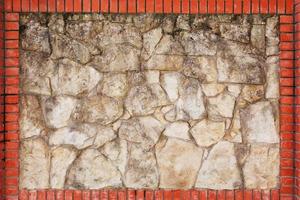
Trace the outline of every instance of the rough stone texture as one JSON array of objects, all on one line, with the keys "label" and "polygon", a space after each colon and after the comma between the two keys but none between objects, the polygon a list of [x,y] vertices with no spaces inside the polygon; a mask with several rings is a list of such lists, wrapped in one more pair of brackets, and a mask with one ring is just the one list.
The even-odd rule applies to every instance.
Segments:
[{"label": "rough stone texture", "polygon": [[21,66],[20,131],[21,144],[20,155],[20,188],[36,189],[41,188],[70,189],[97,189],[107,187],[188,189],[193,188],[224,189],[237,189],[241,188],[262,189],[278,187],[279,166],[279,74],[279,51],[278,18],[273,16],[249,16],[213,15],[209,16],[175,15],[108,15],[96,14],[66,15],[58,14],[42,15],[26,14],[21,16],[20,61]]}]

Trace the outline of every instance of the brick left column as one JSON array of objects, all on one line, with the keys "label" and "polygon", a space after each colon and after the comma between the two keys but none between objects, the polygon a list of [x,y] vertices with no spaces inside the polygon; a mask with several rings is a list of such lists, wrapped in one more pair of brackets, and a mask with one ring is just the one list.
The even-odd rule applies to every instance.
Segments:
[{"label": "brick left column", "polygon": [[0,53],[0,83],[1,81],[0,88],[0,200],[4,200],[5,184],[5,166],[4,161],[5,155],[4,134],[4,0],[1,0],[0,3]]},{"label": "brick left column", "polygon": [[18,121],[19,115],[19,13],[14,13],[5,11],[5,21],[4,28],[5,32],[4,37],[5,37],[4,66],[4,94],[4,112],[5,148],[5,193],[6,199],[18,199],[19,193],[18,189],[19,179],[19,125]]}]

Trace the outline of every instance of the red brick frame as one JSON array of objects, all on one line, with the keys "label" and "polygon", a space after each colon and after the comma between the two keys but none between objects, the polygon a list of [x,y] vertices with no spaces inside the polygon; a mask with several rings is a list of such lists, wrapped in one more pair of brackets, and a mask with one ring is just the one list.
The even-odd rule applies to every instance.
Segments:
[{"label": "red brick frame", "polygon": [[[132,200],[187,199],[199,199],[203,200],[224,199],[256,199],[300,199],[300,69],[300,0],[0,0],[0,47],[0,175],[0,199],[20,199],[24,200],[47,199],[67,200],[76,199],[118,199],[123,200],[128,199]],[[29,191],[25,190],[19,191],[18,187],[19,167],[19,127],[18,123],[19,109],[19,14],[28,12],[91,13],[155,13],[220,14],[276,14],[280,16],[280,118],[281,125],[280,130],[281,141],[280,156],[280,188],[272,190],[193,190],[183,191],[177,190],[173,191],[165,190],[132,190],[128,189],[110,190],[40,190]]]}]

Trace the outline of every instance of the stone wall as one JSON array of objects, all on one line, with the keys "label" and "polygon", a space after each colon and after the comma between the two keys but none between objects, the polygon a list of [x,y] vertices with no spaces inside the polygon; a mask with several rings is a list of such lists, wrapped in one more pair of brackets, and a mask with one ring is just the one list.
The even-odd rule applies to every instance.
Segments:
[{"label": "stone wall", "polygon": [[278,62],[278,18],[273,16],[237,16],[225,15],[213,16],[109,15],[22,15],[21,20],[21,111],[20,188],[79,188],[94,189],[106,187],[147,188],[198,188],[221,189],[252,188],[274,188],[278,187],[279,167],[279,154],[278,101],[279,97]]}]

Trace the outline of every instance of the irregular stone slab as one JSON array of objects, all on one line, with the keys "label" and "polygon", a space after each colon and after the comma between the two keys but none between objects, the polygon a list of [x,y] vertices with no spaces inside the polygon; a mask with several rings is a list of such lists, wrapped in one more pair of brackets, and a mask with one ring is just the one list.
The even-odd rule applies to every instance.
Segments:
[{"label": "irregular stone slab", "polygon": [[82,64],[85,64],[90,61],[91,58],[90,53],[88,48],[81,43],[75,40],[73,40],[65,36],[51,34],[50,40],[51,40],[52,51],[52,55],[51,56],[56,59],[63,58],[68,58]]},{"label": "irregular stone slab", "polygon": [[98,148],[102,146],[108,142],[111,141],[117,137],[117,136],[112,128],[113,127],[106,127],[99,125],[97,127],[97,133],[94,142],[93,146],[94,148]]},{"label": "irregular stone slab", "polygon": [[162,37],[155,49],[155,54],[160,55],[184,55],[185,53],[183,48],[180,43],[181,42],[176,41],[172,35],[168,35],[168,34]]},{"label": "irregular stone slab", "polygon": [[225,88],[226,87],[222,84],[210,83],[212,84],[201,84],[204,94],[209,97],[215,96],[223,92]]},{"label": "irregular stone slab", "polygon": [[144,72],[146,80],[146,81],[148,84],[152,84],[159,83],[160,81],[160,71],[156,70],[149,70],[151,71],[146,71]]},{"label": "irregular stone slab", "polygon": [[175,122],[168,125],[163,133],[165,135],[169,137],[173,137],[186,140],[190,140],[191,139],[189,135],[189,124],[187,122],[183,122],[180,121],[176,122]]},{"label": "irregular stone slab", "polygon": [[218,142],[222,139],[225,134],[225,123],[223,122],[215,122],[210,120],[204,119],[191,128],[190,132],[198,145],[204,147],[208,147]]},{"label": "irregular stone slab", "polygon": [[122,97],[127,93],[128,87],[127,79],[125,74],[107,74],[104,76],[103,83],[102,90],[101,90],[104,95],[111,97]]},{"label": "irregular stone slab", "polygon": [[224,189],[236,189],[241,188],[242,184],[242,180],[241,178],[240,171],[237,165],[237,160],[235,156],[234,148],[233,144],[225,141],[221,141],[214,146],[211,150],[207,158],[204,160],[199,172],[195,187],[200,188],[217,189],[215,190]]},{"label": "irregular stone slab", "polygon": [[93,61],[86,66],[88,66],[93,67],[97,69],[102,72],[123,72],[130,71],[139,70],[140,62],[139,60],[140,50],[136,49],[136,48],[129,45],[123,44],[118,44],[116,45],[109,46],[104,49],[103,48],[103,52],[100,56],[95,56]]},{"label": "irregular stone slab", "polygon": [[251,103],[259,100],[263,98],[264,96],[265,91],[264,90],[264,86],[262,85],[245,85],[242,91],[242,98]]},{"label": "irregular stone slab", "polygon": [[224,23],[220,24],[220,28],[221,36],[222,37],[229,40],[232,40],[240,42],[247,43],[250,41],[250,33],[251,27],[249,23],[244,22],[243,24],[230,24]]},{"label": "irregular stone slab", "polygon": [[191,30],[191,28],[189,24],[190,17],[188,16],[190,15],[179,15],[176,20],[176,28],[178,29],[187,30],[187,31]]},{"label": "irregular stone slab", "polygon": [[218,39],[216,35],[212,33],[201,30],[196,30],[198,31],[186,32],[181,32],[180,39],[179,41],[181,42],[184,48],[186,53],[189,55],[199,56],[202,55],[211,55],[209,56],[215,55],[217,51],[217,47],[216,43]]},{"label": "irregular stone slab", "polygon": [[213,118],[227,117],[230,118],[233,116],[233,112],[235,104],[235,97],[234,97],[229,94],[225,92],[224,92],[215,97],[208,98],[208,114]]},{"label": "irregular stone slab", "polygon": [[131,88],[129,92],[125,101],[125,106],[131,115],[147,115],[153,113],[157,107],[165,105],[169,102],[165,93],[159,84],[148,84],[150,85],[145,85],[135,86]]},{"label": "irregular stone slab", "polygon": [[242,128],[243,137],[250,143],[278,143],[279,141],[278,129],[276,126],[275,118],[274,115],[274,111],[270,102],[266,101],[263,101],[250,105],[244,109],[241,109],[240,112]]},{"label": "irregular stone slab", "polygon": [[46,134],[46,127],[44,121],[42,120],[43,118],[42,110],[41,110],[38,98],[34,96],[28,95],[24,96],[21,96],[21,104],[20,125],[20,134],[21,138],[28,138],[33,136],[37,136]]},{"label": "irregular stone slab", "polygon": [[130,154],[128,160],[127,169],[125,173],[124,182],[125,186],[131,188],[157,188],[158,186],[159,179],[159,175],[156,163],[156,160],[153,152],[150,152],[143,150],[143,146],[136,144],[132,144],[130,145],[129,150]]},{"label": "irregular stone slab", "polygon": [[75,160],[76,157],[76,153],[72,148],[59,147],[54,149],[51,153],[51,161],[50,180],[50,184],[51,188],[60,189],[64,189],[65,177],[68,169],[71,163]]},{"label": "irregular stone slab", "polygon": [[161,22],[161,17],[157,15],[153,14],[140,14],[133,18],[133,22],[136,27],[140,29],[141,32],[146,32],[159,26]]},{"label": "irregular stone slab", "polygon": [[80,105],[76,111],[73,115],[73,118],[79,121],[87,122],[92,123],[99,123],[103,125],[105,125],[115,121],[122,116],[123,112],[123,106],[121,101],[110,97],[104,96],[105,95],[99,96],[100,95],[96,96],[92,96],[87,98],[82,101]]},{"label": "irregular stone slab", "polygon": [[156,156],[160,174],[160,183],[159,187],[169,189],[189,189],[193,187],[196,179],[198,171],[200,167],[203,153],[203,150],[192,143],[178,139],[169,138],[167,141],[162,141],[156,145]]},{"label": "irregular stone slab", "polygon": [[261,53],[247,45],[239,43],[231,42],[226,41],[224,44],[220,45],[221,51],[218,51],[217,60],[218,80],[219,82],[234,83],[262,84],[264,83],[264,74],[265,74],[263,69],[265,64],[264,62],[264,58],[260,55]]},{"label": "irregular stone slab", "polygon": [[21,162],[20,171],[20,182],[19,186],[23,189],[44,189],[49,188],[49,167],[50,165],[48,148],[46,143],[43,139],[39,138],[34,138],[36,139],[22,140],[20,148],[20,164]]},{"label": "irregular stone slab", "polygon": [[265,33],[266,32],[265,27],[264,25],[252,25],[251,34],[251,44],[259,50],[264,53],[265,51],[266,40],[264,39],[266,38]]},{"label": "irregular stone slab", "polygon": [[122,184],[121,177],[120,173],[115,166],[98,151],[95,149],[85,149],[81,154],[75,161],[69,171],[66,182],[66,187],[72,189],[98,189],[104,187],[120,187]]},{"label": "irregular stone slab", "polygon": [[122,121],[121,125],[119,129],[119,137],[133,143],[138,143],[142,144],[143,148],[148,149],[152,148],[155,145],[159,138],[164,128],[163,124],[159,121],[153,117],[149,116],[144,116],[146,117],[133,118],[126,120]]},{"label": "irregular stone slab", "polygon": [[51,78],[51,83],[54,95],[58,95],[62,94],[69,95],[85,95],[89,93],[98,83],[102,79],[102,75],[98,71],[93,68],[80,65],[72,61],[67,59],[62,59],[64,60],[60,60],[58,64],[57,75]]},{"label": "irregular stone slab", "polygon": [[201,87],[198,81],[194,79],[188,79],[183,82],[181,87],[179,89],[179,95],[180,97],[176,103],[176,119],[179,120],[187,120],[191,119],[194,120],[198,119],[202,119],[205,113],[205,109],[203,100],[203,96]]},{"label": "irregular stone slab", "polygon": [[238,143],[242,143],[243,140],[242,139],[241,125],[240,118],[240,113],[238,109],[234,114],[233,119],[231,121],[230,127],[228,132],[226,133],[225,137],[227,141]]},{"label": "irregular stone slab", "polygon": [[187,57],[184,62],[184,67],[183,65],[182,73],[186,76],[199,79],[200,82],[208,83],[211,82],[215,82],[217,79],[216,58],[206,57]]},{"label": "irregular stone slab", "polygon": [[87,42],[91,42],[91,40],[94,40],[98,33],[102,31],[103,27],[103,23],[99,21],[78,21],[80,20],[73,21],[69,20],[65,26],[66,27],[66,31],[72,38],[83,41]]},{"label": "irregular stone slab", "polygon": [[182,82],[183,77],[182,76],[180,73],[176,72],[169,72],[162,74],[162,86],[166,92],[170,101],[173,102],[177,100],[179,96],[179,88]]},{"label": "irregular stone slab", "polygon": [[155,50],[155,48],[161,39],[163,35],[161,26],[157,28],[149,31],[144,34],[143,35],[143,46],[142,55],[145,60],[149,59],[154,52]]},{"label": "irregular stone slab", "polygon": [[42,25],[37,21],[33,20],[30,20],[26,25],[24,30],[21,33],[22,40],[21,41],[21,47],[24,49],[31,51],[37,51],[49,54],[51,53],[51,50],[49,40],[49,32],[47,27]]},{"label": "irregular stone slab", "polygon": [[[267,83],[266,88],[266,92],[265,97],[269,99],[277,99],[280,97],[279,86],[280,86],[279,81],[279,61],[274,62],[276,63],[268,63],[267,70],[266,81]],[[270,61],[270,58],[267,58],[267,63],[269,59]]]},{"label": "irregular stone slab", "polygon": [[55,128],[60,128],[66,126],[70,123],[70,119],[71,115],[75,109],[76,103],[77,105],[77,100],[74,98],[67,96],[54,96],[56,97],[43,98],[41,103],[44,117],[46,123],[48,127]]},{"label": "irregular stone slab", "polygon": [[248,189],[260,188],[262,189],[273,188],[277,188],[279,184],[279,146],[269,146],[264,144],[260,145],[256,144],[251,144],[250,154],[246,160],[243,169],[243,174],[245,182],[245,187]]}]

